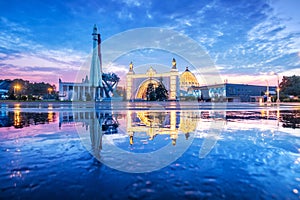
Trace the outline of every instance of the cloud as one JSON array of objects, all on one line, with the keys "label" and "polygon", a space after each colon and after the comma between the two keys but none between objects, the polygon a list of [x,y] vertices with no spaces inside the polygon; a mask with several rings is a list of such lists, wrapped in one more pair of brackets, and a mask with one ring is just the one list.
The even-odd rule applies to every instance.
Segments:
[{"label": "cloud", "polygon": [[142,2],[137,0],[123,0],[122,2],[126,4],[127,6],[132,7],[138,7],[142,5]]},{"label": "cloud", "polygon": [[[13,73],[23,68],[41,73],[45,70],[49,70],[50,75],[53,69],[57,74],[67,80],[71,80],[70,72],[75,76],[76,72],[87,58],[91,45],[91,28],[94,23],[99,24],[103,41],[113,35],[132,28],[151,27],[158,27],[169,28],[181,33],[198,42],[214,61],[219,68],[221,74],[251,74],[258,75],[262,72],[275,71],[279,72],[294,71],[300,67],[299,63],[300,41],[299,18],[293,4],[265,0],[253,2],[249,1],[233,1],[216,0],[190,1],[186,0],[178,1],[157,1],[126,0],[116,1],[105,0],[100,2],[90,1],[65,2],[58,4],[37,4],[40,8],[35,12],[19,13],[23,9],[28,8],[27,4],[23,2],[18,3],[18,10],[8,2],[7,8],[14,8],[19,15],[18,19],[14,18],[15,13],[2,9],[2,17],[0,17],[0,65],[2,69],[9,66],[6,74]],[[169,66],[170,55],[164,54],[155,54],[139,52],[116,61],[112,69],[123,74],[132,60],[137,65],[145,62],[153,63],[160,62]],[[177,41],[169,37],[164,40],[157,41],[153,46],[160,46],[164,43],[178,42],[178,46],[183,45],[185,41]],[[121,44],[116,44],[121,49],[129,41],[121,41]],[[293,14],[289,15],[286,10],[293,8]],[[203,64],[199,60],[199,67]],[[140,38],[144,35],[136,35]],[[192,58],[193,51],[190,52]]]},{"label": "cloud", "polygon": [[[20,24],[10,21],[5,18],[1,17],[0,22],[6,29],[0,32],[0,62],[1,60],[0,68],[4,68],[7,70],[1,72],[1,77],[13,79],[16,78],[30,77],[29,80],[40,81],[48,80],[51,82],[56,82],[58,78],[64,76],[64,73],[78,70],[80,66],[87,56],[87,54],[82,52],[67,48],[55,49],[51,49],[32,40],[30,38],[32,32],[29,28],[25,28]],[[67,76],[70,81],[75,79]]]}]

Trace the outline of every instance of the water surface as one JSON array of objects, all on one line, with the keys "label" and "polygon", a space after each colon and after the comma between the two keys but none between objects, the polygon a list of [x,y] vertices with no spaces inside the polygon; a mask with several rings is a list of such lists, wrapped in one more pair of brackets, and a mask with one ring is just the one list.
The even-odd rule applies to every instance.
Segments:
[{"label": "water surface", "polygon": [[119,104],[110,109],[95,106],[91,104],[48,103],[2,103],[0,111],[0,167],[0,199],[11,199],[71,198],[78,199],[165,199],[169,198],[186,199],[299,199],[300,185],[300,109],[298,104],[265,105],[243,104],[212,105],[208,104],[149,104]]}]

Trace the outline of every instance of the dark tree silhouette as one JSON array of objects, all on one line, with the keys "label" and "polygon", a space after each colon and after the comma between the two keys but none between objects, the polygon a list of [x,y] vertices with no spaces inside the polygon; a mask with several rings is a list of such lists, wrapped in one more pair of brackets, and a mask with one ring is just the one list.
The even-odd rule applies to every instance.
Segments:
[{"label": "dark tree silhouette", "polygon": [[293,76],[283,76],[282,82],[281,82],[279,86],[282,93],[286,95],[289,95],[300,96],[300,76],[295,76],[295,75]]},{"label": "dark tree silhouette", "polygon": [[[55,85],[52,85],[48,83],[43,82],[39,83],[33,82],[35,83],[32,83],[26,80],[21,79],[17,79],[11,80],[7,79],[5,81],[9,83],[8,93],[9,99],[19,99],[24,95],[28,95],[30,98],[27,99],[33,100],[32,98],[33,94],[35,96],[39,96],[41,97],[46,95],[49,99],[49,95],[54,96],[56,95],[56,89]],[[25,96],[21,99],[25,100]],[[0,82],[4,81],[4,80],[0,80]]]},{"label": "dark tree silhouette", "polygon": [[164,87],[162,83],[161,82],[155,90],[156,98],[156,100],[160,101],[164,101],[168,99],[168,92],[165,87]]},{"label": "dark tree silhouette", "polygon": [[159,83],[158,87],[156,88],[155,88],[153,83],[149,83],[147,89],[146,93],[147,101],[164,101],[168,99],[168,92],[162,83]]},{"label": "dark tree silhouette", "polygon": [[156,97],[154,85],[153,83],[149,83],[147,89],[146,93],[147,101],[155,101],[156,99]]}]

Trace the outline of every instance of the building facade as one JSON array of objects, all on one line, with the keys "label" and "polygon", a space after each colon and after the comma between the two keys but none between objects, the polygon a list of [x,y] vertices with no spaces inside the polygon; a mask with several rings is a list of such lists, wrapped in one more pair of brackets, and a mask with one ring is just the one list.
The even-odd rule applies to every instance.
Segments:
[{"label": "building facade", "polygon": [[204,86],[194,87],[190,87],[189,89],[193,94],[194,95],[199,97],[203,100],[215,100],[220,99],[225,100],[229,102],[252,102],[259,101],[259,99],[263,98],[267,98],[267,96],[271,96],[276,94],[276,86],[262,86],[258,85],[238,84],[225,83],[223,84],[219,84]]},{"label": "building facade", "polygon": [[142,74],[136,74],[134,71],[132,62],[131,64],[130,62],[129,71],[126,76],[126,99],[129,100],[145,100],[147,99],[146,94],[147,88],[150,83],[154,84],[155,89],[160,83],[164,85],[164,86],[168,91],[169,97],[168,95],[168,100],[174,100],[178,99],[179,95],[179,73],[177,68],[176,67],[176,61],[174,58],[172,62],[172,67],[169,72],[163,73],[157,73],[157,71],[151,67],[148,69],[146,73]]}]

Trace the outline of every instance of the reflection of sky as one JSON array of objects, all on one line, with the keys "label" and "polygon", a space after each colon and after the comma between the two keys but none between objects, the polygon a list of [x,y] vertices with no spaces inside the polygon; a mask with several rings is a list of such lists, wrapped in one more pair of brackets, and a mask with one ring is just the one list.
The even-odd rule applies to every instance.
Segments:
[{"label": "reflection of sky", "polygon": [[[275,197],[279,199],[294,199],[298,197],[300,176],[299,171],[300,157],[299,152],[300,144],[299,129],[277,127],[277,112],[262,108],[262,112],[227,112],[228,117],[224,124],[224,130],[213,138],[218,140],[216,144],[206,157],[199,158],[199,150],[208,138],[212,139],[209,134],[210,127],[206,126],[214,119],[207,116],[217,116],[217,120],[222,120],[221,115],[225,112],[204,111],[199,119],[195,133],[196,138],[184,154],[169,165],[154,172],[137,174],[119,172],[99,162],[88,153],[77,134],[75,127],[76,122],[64,122],[59,130],[59,119],[51,123],[33,125],[19,129],[12,127],[0,127],[0,144],[1,148],[0,161],[1,166],[0,181],[1,196],[6,199],[34,197],[43,197],[52,198],[64,196],[75,199],[81,195],[90,199],[96,198],[103,199],[108,199],[113,196],[118,199],[128,198],[128,194],[133,197],[141,199],[150,194],[152,198],[160,199],[167,191],[168,197],[174,193],[174,199],[203,198],[221,197],[222,195],[231,199],[252,199],[254,193],[264,199],[270,199]],[[154,151],[169,142],[166,135],[157,136],[151,141],[147,141],[147,136],[143,134],[137,135],[135,144],[130,147],[128,136],[121,132],[126,130],[126,118],[119,117],[120,126],[119,139],[113,134],[106,134],[105,137],[111,137],[117,146],[127,151],[142,152]],[[281,111],[281,114],[291,115],[292,111]],[[187,141],[182,136],[180,140]],[[171,146],[175,151],[177,146]],[[126,158],[130,161],[130,157]]]},{"label": "reflection of sky", "polygon": [[[179,0],[162,2],[158,0],[147,1],[133,0],[86,2],[82,1],[64,2],[59,1],[43,2],[34,0],[30,2],[13,0],[0,2],[0,67],[4,69],[0,71],[1,78],[17,78],[21,77],[33,81],[44,81],[56,84],[59,77],[66,81],[73,81],[78,69],[91,50],[91,33],[93,24],[98,24],[104,41],[114,35],[133,28],[154,27],[168,28],[189,36],[204,48],[215,62],[223,77],[231,82],[256,83],[265,84],[264,80],[268,78],[271,85],[276,85],[276,76],[270,77],[266,74],[273,70],[281,75],[288,75],[299,74],[299,26],[300,19],[298,12],[299,0],[259,1],[228,1],[224,0],[184,1]],[[132,55],[128,58],[115,63],[115,72],[123,73],[128,70],[128,65],[131,60],[138,65],[148,62],[147,58],[154,56],[165,66],[172,59],[168,56],[148,54],[142,56],[138,53]],[[184,63],[179,63],[181,68],[185,68]]]},{"label": "reflection of sky", "polygon": [[[34,114],[35,117],[37,113],[23,113],[17,110],[18,111],[14,111],[14,113],[10,112],[6,112],[7,115],[0,118],[1,122],[3,119],[5,122],[9,121],[10,123],[3,125],[8,125],[8,127],[0,127],[1,132],[0,137],[0,138],[5,139],[13,139],[25,137],[33,137],[41,134],[50,135],[57,132],[58,130],[58,113],[45,113],[48,118],[39,119],[43,121],[41,121],[31,118]],[[26,116],[26,120],[25,122],[24,116]]]}]

